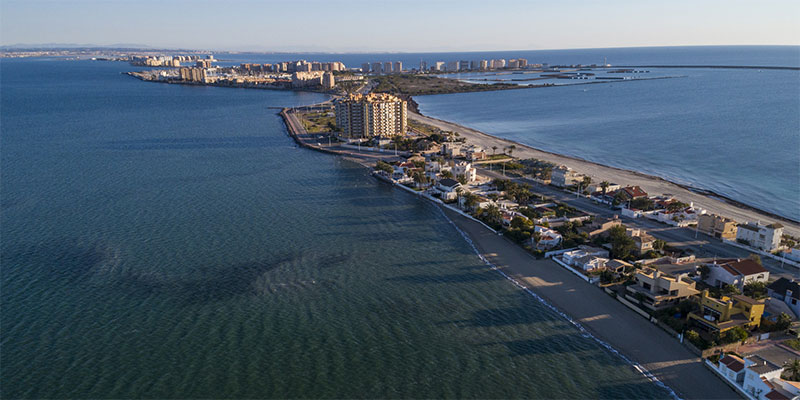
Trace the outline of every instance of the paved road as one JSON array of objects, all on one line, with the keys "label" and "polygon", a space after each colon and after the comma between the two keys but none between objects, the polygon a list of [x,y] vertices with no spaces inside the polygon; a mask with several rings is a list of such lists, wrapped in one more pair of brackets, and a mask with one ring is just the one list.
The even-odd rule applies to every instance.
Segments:
[{"label": "paved road", "polygon": [[[670,246],[689,250],[699,258],[713,257],[722,258],[746,258],[752,253],[746,250],[725,244],[721,240],[696,231],[691,228],[680,228],[674,227],[644,218],[633,219],[619,216],[627,225],[644,229],[658,239],[665,240]],[[578,197],[547,185],[543,185],[526,178],[514,178],[515,181],[527,183],[531,185],[534,192],[564,203],[597,216],[608,217],[619,215],[620,211],[613,209],[607,205],[595,202],[584,197]],[[778,261],[762,256],[762,262],[765,268],[769,270],[772,277],[776,279],[782,277],[790,278],[800,276],[800,270],[790,265],[782,265]],[[511,179],[495,171],[478,168],[481,174],[489,177]]]},{"label": "paved road", "polygon": [[501,236],[494,234],[478,223],[446,210],[451,220],[470,237],[480,253],[501,270],[510,275],[568,315],[597,337],[609,344],[624,355],[640,364],[683,398],[700,399],[739,398],[736,393],[702,364],[700,359],[664,331],[632,311],[597,288],[587,283],[549,259],[537,260],[520,247]]}]

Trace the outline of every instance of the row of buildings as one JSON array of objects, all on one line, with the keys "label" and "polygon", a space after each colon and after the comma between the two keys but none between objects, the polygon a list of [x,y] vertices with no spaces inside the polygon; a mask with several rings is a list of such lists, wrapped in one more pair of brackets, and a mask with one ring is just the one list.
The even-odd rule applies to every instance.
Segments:
[{"label": "row of buildings", "polygon": [[213,55],[209,55],[205,57],[198,55],[149,55],[147,56],[132,56],[130,59],[130,65],[157,67],[179,67],[187,63],[194,63],[206,60],[214,61]]},{"label": "row of buildings", "polygon": [[382,74],[395,73],[399,73],[403,72],[403,65],[401,61],[388,61],[384,62],[363,63],[361,66],[361,72],[364,73]]},{"label": "row of buildings", "polygon": [[422,72],[428,71],[433,72],[452,72],[475,71],[483,71],[505,69],[518,70],[516,69],[538,68],[542,68],[542,64],[528,64],[527,60],[522,58],[507,60],[503,59],[483,60],[475,60],[471,61],[465,60],[458,60],[446,62],[442,61],[437,61],[429,65],[426,61],[420,61],[419,70]]}]

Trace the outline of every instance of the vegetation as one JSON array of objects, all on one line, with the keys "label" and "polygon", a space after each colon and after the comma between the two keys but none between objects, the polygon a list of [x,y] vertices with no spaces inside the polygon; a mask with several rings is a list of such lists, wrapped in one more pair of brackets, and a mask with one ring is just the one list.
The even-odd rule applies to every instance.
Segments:
[{"label": "vegetation", "polygon": [[336,131],[335,118],[332,113],[324,112],[317,112],[313,113],[299,113],[297,114],[306,131],[310,133],[326,133]]},{"label": "vegetation", "polygon": [[424,95],[498,90],[515,89],[523,88],[524,86],[513,84],[502,83],[490,84],[476,84],[463,82],[458,80],[438,77],[434,76],[403,74],[391,75],[380,76],[373,78],[378,84],[373,91],[398,95]]},{"label": "vegetation", "polygon": [[743,328],[741,326],[737,326],[727,331],[720,336],[720,344],[727,344],[740,342],[746,339],[749,335],[747,331]]},{"label": "vegetation", "polygon": [[783,372],[782,375],[786,379],[793,381],[800,381],[800,359],[795,358],[795,359],[787,363]]},{"label": "vegetation", "polygon": [[648,198],[637,198],[630,201],[630,208],[633,208],[645,211],[649,211],[655,208],[653,200]]},{"label": "vegetation", "polygon": [[393,173],[393,167],[389,164],[383,161],[379,160],[375,166],[375,170],[378,170],[386,172],[390,174]]},{"label": "vegetation", "polygon": [[794,338],[795,339],[790,339],[783,342],[783,344],[795,350],[796,350],[800,351],[800,339]]},{"label": "vegetation", "polygon": [[623,259],[623,260],[631,257],[636,248],[634,240],[626,234],[625,226],[619,225],[611,228],[609,231],[609,237],[612,245],[612,249],[611,253],[614,258]]},{"label": "vegetation", "polygon": [[743,293],[746,295],[755,299],[762,299],[767,297],[767,288],[766,283],[762,282],[751,282],[744,285],[744,289]]},{"label": "vegetation", "polygon": [[526,184],[520,184],[510,180],[500,179],[496,179],[493,183],[499,191],[504,191],[508,198],[520,204],[527,204],[533,196],[530,185]]}]

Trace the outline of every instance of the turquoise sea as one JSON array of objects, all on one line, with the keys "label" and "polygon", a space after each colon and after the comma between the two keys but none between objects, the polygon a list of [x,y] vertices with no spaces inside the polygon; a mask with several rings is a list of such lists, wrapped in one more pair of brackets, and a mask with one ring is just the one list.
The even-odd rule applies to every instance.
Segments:
[{"label": "turquoise sea", "polygon": [[272,107],[308,104],[324,99],[316,94],[148,84],[120,74],[131,67],[122,63],[41,59],[3,60],[0,68],[0,398],[480,398],[664,398],[670,395],[605,348],[483,264],[435,206],[372,179],[362,167],[330,156],[296,148]]}]

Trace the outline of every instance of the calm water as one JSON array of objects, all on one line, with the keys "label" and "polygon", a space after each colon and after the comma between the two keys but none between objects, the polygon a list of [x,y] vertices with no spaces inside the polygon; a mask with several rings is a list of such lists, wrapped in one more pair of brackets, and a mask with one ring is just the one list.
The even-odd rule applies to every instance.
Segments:
[{"label": "calm water", "polygon": [[295,148],[271,106],[305,105],[322,99],[312,94],[149,84],[118,74],[129,67],[120,63],[2,60],[0,277],[1,397],[8,398],[68,397],[73,398],[438,397],[661,398],[669,395],[542,305],[484,266],[434,206],[374,180],[361,168],[333,157]]},{"label": "calm water", "polygon": [[[712,191],[753,206],[800,221],[800,71],[777,70],[653,69],[652,73],[686,75],[681,78],[481,93],[427,96],[415,97],[423,114],[459,123],[498,136],[546,150],[663,177],[676,182]],[[787,60],[794,53],[793,48],[788,48]],[[752,64],[761,61],[753,57]]]}]

